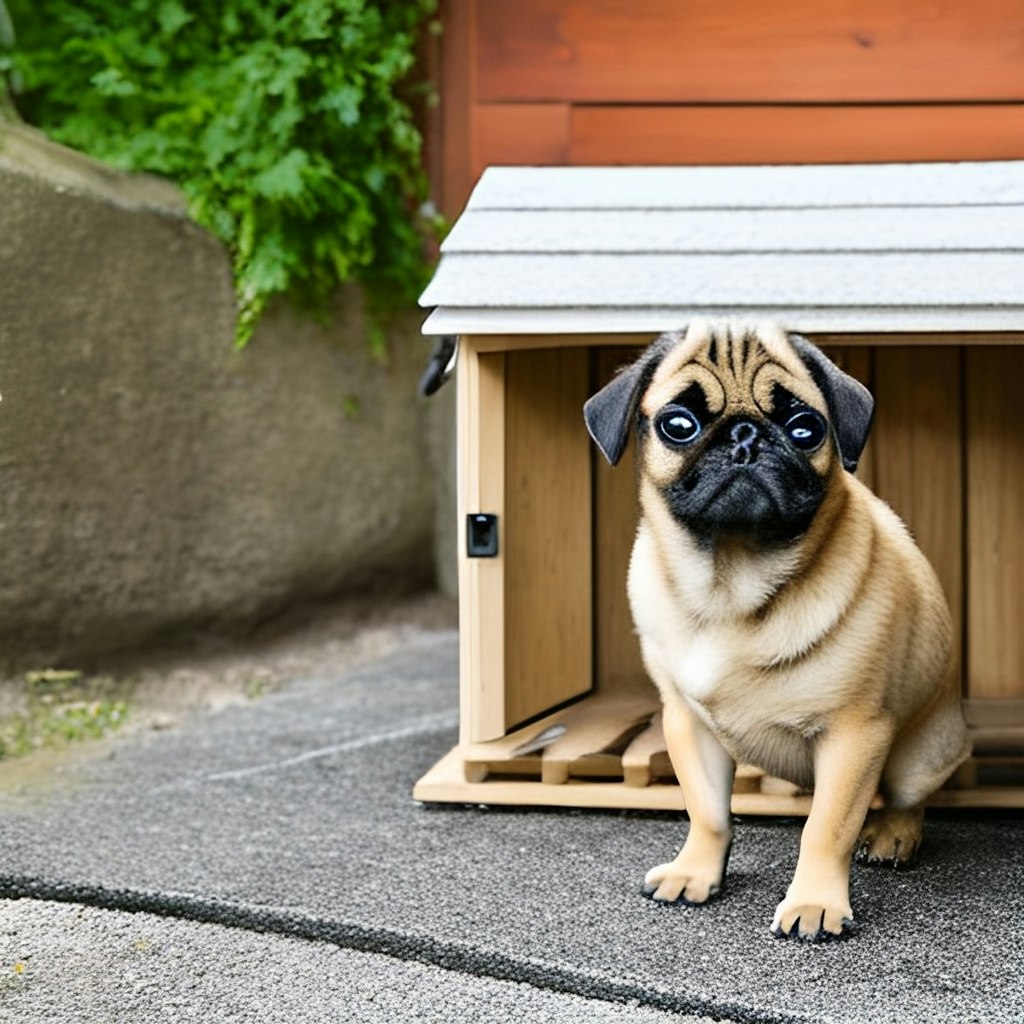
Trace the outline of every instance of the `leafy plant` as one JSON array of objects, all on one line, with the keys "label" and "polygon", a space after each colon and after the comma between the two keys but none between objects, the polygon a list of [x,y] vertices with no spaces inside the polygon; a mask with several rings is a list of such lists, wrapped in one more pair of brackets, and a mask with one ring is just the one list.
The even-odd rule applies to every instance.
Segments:
[{"label": "leafy plant", "polygon": [[13,53],[17,105],[22,115],[57,140],[125,169],[154,172],[178,181],[187,196],[192,216],[222,239],[231,250],[239,302],[238,339],[244,343],[271,296],[286,292],[321,310],[340,281],[360,280],[380,305],[390,297],[413,297],[425,281],[424,220],[417,214],[427,192],[420,159],[421,141],[411,110],[417,87],[410,83],[419,33],[436,0],[50,0],[6,0],[17,35]]},{"label": "leafy plant", "polygon": [[0,119],[16,114],[8,92],[8,77],[14,79],[16,74],[11,57],[11,53],[14,43],[14,34],[13,25],[6,7],[5,0],[0,0]]}]

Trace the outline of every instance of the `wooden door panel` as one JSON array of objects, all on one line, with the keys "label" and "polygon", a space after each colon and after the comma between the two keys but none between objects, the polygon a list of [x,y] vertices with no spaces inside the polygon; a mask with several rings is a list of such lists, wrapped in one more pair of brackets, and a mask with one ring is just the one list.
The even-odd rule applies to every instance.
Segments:
[{"label": "wooden door panel", "polygon": [[589,360],[586,348],[512,351],[507,354],[505,405],[505,519],[502,538],[505,570],[505,723],[507,729],[560,703],[589,691],[593,684],[592,651],[592,608],[591,465],[588,439],[582,420],[582,407],[589,393]]}]

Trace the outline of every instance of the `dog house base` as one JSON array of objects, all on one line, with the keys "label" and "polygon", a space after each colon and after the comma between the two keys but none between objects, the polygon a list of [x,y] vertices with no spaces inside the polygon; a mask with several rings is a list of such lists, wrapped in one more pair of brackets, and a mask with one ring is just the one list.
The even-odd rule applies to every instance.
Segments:
[{"label": "dog house base", "polygon": [[[413,798],[425,803],[440,803],[672,811],[685,811],[685,800],[672,772],[661,729],[660,715],[644,697],[603,699],[595,695],[491,742],[458,744],[415,785]],[[927,804],[936,808],[1024,808],[1024,728],[994,724],[994,718],[1017,713],[1017,708],[990,709],[966,703],[975,754]],[[753,767],[741,765],[737,768],[731,807],[735,815],[806,816],[811,806],[811,794]],[[565,733],[542,751],[517,755],[516,750],[555,725],[565,727]]]}]

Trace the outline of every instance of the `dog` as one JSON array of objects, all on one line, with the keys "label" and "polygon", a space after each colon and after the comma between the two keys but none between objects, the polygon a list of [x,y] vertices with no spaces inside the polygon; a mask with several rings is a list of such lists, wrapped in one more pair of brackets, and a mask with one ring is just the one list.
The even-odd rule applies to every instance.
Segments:
[{"label": "dog", "polygon": [[628,573],[629,600],[645,666],[661,695],[666,746],[690,817],[686,841],[675,859],[647,871],[643,892],[657,901],[702,904],[721,889],[732,840],[730,801],[736,762],[750,764],[814,792],[794,875],[770,925],[774,934],[812,939],[841,935],[854,924],[848,889],[851,858],[896,865],[913,859],[921,839],[924,802],[970,753],[952,658],[950,614],[936,575],[896,514],[853,475],[868,436],[875,406],[870,392],[805,339],[772,324],[750,326],[695,321],[684,331],[663,335],[585,404],[584,415],[590,435],[610,464],[618,463],[635,428],[640,515]]}]

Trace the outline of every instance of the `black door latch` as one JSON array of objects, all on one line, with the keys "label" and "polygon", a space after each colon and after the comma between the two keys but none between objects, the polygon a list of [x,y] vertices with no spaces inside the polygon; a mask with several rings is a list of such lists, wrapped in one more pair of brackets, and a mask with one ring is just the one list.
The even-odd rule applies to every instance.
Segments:
[{"label": "black door latch", "polygon": [[467,515],[467,555],[474,558],[487,557],[495,557],[498,553],[498,516],[494,514],[476,513]]}]

